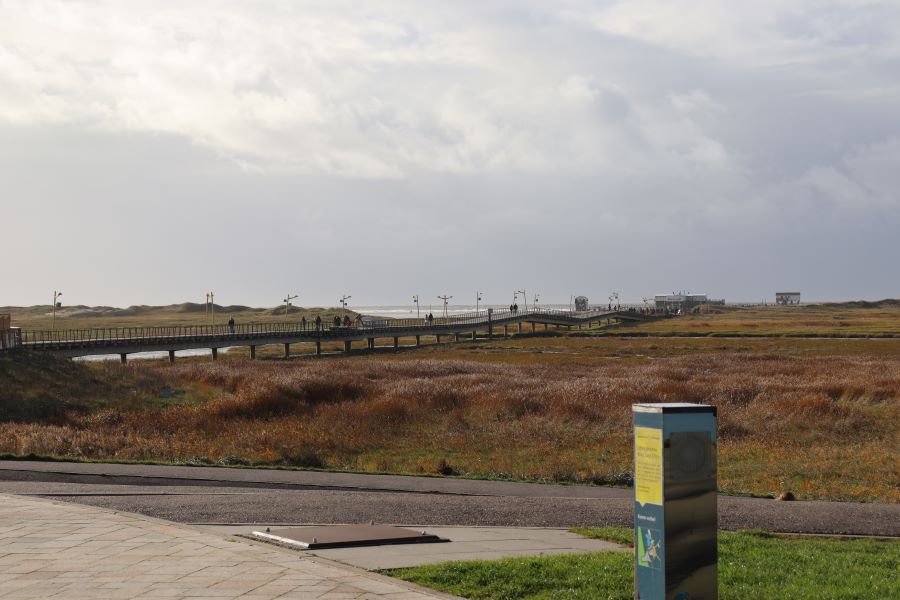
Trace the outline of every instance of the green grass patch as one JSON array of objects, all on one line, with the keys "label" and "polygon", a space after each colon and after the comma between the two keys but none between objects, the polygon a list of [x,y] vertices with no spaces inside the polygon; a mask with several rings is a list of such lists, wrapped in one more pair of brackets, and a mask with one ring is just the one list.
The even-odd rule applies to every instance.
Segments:
[{"label": "green grass patch", "polygon": [[584,527],[578,527],[570,529],[570,531],[587,538],[605,540],[625,546],[632,547],[634,542],[634,534],[632,528],[613,527],[594,527],[590,528]]},{"label": "green grass patch", "polygon": [[[900,597],[900,541],[895,540],[786,537],[759,531],[719,532],[719,596],[722,600],[756,598],[790,598],[796,600],[877,600]],[[386,570],[384,573],[431,588],[472,599],[616,599],[627,600],[633,598],[633,556],[629,553],[600,552],[589,554],[507,559],[492,561],[451,562],[412,568]],[[593,528],[576,530],[584,536],[619,542],[632,539],[632,530],[625,528]]]}]

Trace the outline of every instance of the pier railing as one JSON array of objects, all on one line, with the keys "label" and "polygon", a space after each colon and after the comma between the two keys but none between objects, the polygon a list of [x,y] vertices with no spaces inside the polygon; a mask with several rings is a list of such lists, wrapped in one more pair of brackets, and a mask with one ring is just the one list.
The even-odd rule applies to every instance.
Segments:
[{"label": "pier railing", "polygon": [[200,325],[95,328],[21,331],[20,343],[27,347],[37,348],[64,345],[88,345],[125,342],[155,344],[168,342],[242,340],[257,338],[293,336],[315,338],[345,337],[349,335],[386,335],[405,332],[414,333],[473,327],[501,326],[506,323],[544,317],[574,324],[594,318],[601,318],[628,311],[593,310],[579,312],[556,309],[530,308],[526,310],[493,309],[490,313],[486,310],[443,317],[393,319],[361,316],[345,325],[343,320],[339,326],[333,320],[324,320],[317,326],[314,320],[288,322]]}]

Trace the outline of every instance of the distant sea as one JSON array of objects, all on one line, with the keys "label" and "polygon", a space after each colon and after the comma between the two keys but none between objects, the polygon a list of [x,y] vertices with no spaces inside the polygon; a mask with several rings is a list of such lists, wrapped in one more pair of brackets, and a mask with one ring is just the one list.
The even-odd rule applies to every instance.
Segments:
[{"label": "distant sea", "polygon": [[[366,306],[348,306],[354,311],[366,315],[399,318],[416,318],[418,308],[414,305]],[[436,316],[443,316],[443,306],[441,302],[429,304],[421,303],[419,309],[421,316],[430,313]],[[466,305],[450,304],[447,308],[447,316],[476,312],[476,305]],[[568,310],[571,305],[553,304],[545,304],[538,302],[538,308]],[[510,305],[480,304],[477,309],[483,311],[488,308],[501,309],[508,309]],[[524,303],[519,303],[520,311],[525,309]],[[532,302],[527,305],[532,308]]]}]

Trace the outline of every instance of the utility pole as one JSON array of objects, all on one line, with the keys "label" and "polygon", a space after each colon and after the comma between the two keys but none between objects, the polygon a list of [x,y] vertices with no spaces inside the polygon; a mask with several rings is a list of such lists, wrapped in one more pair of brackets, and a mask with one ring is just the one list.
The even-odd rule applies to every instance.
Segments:
[{"label": "utility pole", "polygon": [[299,296],[297,295],[292,295],[289,293],[283,301],[285,302],[285,314],[286,318],[288,316],[289,308],[291,300],[295,299]]},{"label": "utility pole", "polygon": [[479,306],[482,299],[482,297],[481,292],[477,291],[476,292],[476,314],[479,310]]},{"label": "utility pole", "polygon": [[351,299],[351,295],[343,295],[341,299],[340,300],[342,307],[342,315],[346,315],[347,304],[347,300]]},{"label": "utility pole", "polygon": [[62,294],[62,292],[53,291],[53,295],[52,316],[52,329],[56,330],[55,329],[55,316],[58,303],[58,299]]},{"label": "utility pole", "polygon": [[447,310],[448,304],[449,299],[453,299],[453,296],[445,295],[443,296],[437,296],[438,299],[442,299],[443,301],[444,314],[444,318],[447,318],[448,314]]},{"label": "utility pole", "polygon": [[525,303],[525,310],[527,313],[527,295],[525,289],[517,291],[517,294],[521,294]]},{"label": "utility pole", "polygon": [[420,317],[419,294],[413,296],[413,300],[416,306],[417,312],[417,319],[420,319]]}]

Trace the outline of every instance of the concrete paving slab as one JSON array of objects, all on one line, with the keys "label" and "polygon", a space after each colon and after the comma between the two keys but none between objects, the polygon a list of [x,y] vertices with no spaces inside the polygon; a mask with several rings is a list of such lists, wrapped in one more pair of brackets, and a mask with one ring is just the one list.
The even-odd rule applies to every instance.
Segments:
[{"label": "concrete paving slab", "polygon": [[84,598],[253,598],[264,600],[295,598],[353,598],[422,600],[454,597],[324,559],[238,539],[134,514],[50,500],[0,495],[0,599]]},{"label": "concrete paving slab", "polygon": [[[479,527],[434,527],[419,525],[402,525],[417,530],[425,530],[429,533],[451,541],[447,543],[398,545],[312,550],[298,550],[304,554],[308,554],[364,569],[371,570],[417,566],[456,560],[490,560],[509,557],[608,551],[629,552],[633,550],[609,542],[587,539],[572,533],[565,529],[547,528]],[[245,536],[256,530],[265,529],[266,524],[235,526],[221,525],[197,527],[223,534]]]}]

